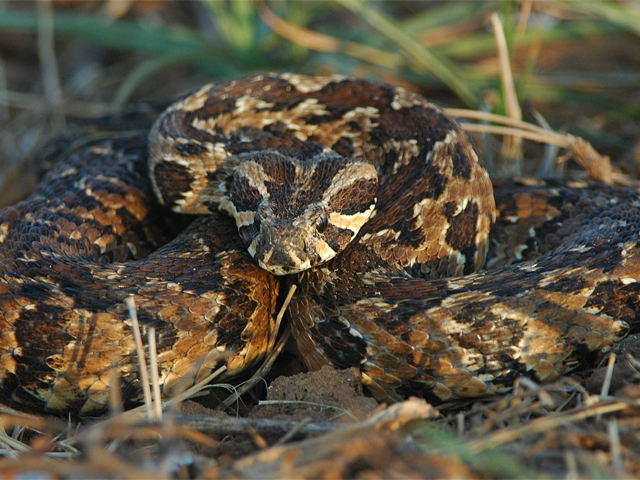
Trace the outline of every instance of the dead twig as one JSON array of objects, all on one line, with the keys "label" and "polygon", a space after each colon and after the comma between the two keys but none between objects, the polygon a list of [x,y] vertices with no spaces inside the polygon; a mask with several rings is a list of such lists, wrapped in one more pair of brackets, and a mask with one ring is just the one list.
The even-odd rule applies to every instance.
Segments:
[{"label": "dead twig", "polygon": [[[508,117],[518,121],[522,119],[522,112],[518,100],[513,77],[504,29],[502,23],[498,14],[494,12],[490,18],[498,51],[498,55],[500,67],[501,81],[504,98],[505,107]],[[499,172],[500,175],[515,176],[522,174],[521,160],[522,156],[522,138],[516,134],[506,136],[502,146],[503,172]]]},{"label": "dead twig", "polygon": [[[253,374],[251,378],[235,389],[233,394],[226,398],[216,409],[222,410],[228,408],[255,385],[263,379],[270,370],[278,356],[284,348],[291,334],[289,324],[276,345],[269,354],[258,370]],[[297,286],[293,284],[290,289],[276,318],[273,334],[274,338],[276,337],[284,314],[296,290]]]},{"label": "dead twig", "polygon": [[625,179],[614,171],[609,157],[598,153],[589,142],[580,137],[566,133],[562,134],[530,123],[496,114],[473,110],[450,108],[444,110],[451,116],[498,123],[508,126],[479,124],[462,122],[461,127],[468,132],[477,132],[502,135],[517,135],[522,138],[542,143],[559,146],[568,150],[569,154],[559,158],[558,162],[562,162],[571,157],[594,179],[609,184],[614,182],[624,184]]}]

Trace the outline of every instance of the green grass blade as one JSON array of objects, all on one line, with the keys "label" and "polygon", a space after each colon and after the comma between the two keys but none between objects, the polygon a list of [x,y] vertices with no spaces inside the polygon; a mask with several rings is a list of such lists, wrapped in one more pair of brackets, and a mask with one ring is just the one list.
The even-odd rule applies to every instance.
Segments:
[{"label": "green grass blade", "polygon": [[469,106],[476,107],[479,103],[477,94],[474,90],[463,78],[454,65],[444,58],[440,58],[424,47],[411,35],[406,33],[403,29],[371,5],[361,0],[337,0],[341,4],[365,20],[382,34],[398,46],[415,67],[424,72],[432,74],[447,85]]},{"label": "green grass blade", "polygon": [[[197,53],[203,53],[207,50],[202,36],[193,31],[178,27],[168,28],[153,28],[136,22],[124,20],[112,21],[104,17],[73,14],[54,14],[54,29],[56,34],[68,36],[105,47],[151,53],[175,54],[180,53],[193,55]],[[37,27],[37,15],[29,12],[5,11],[0,16],[0,30],[22,30],[35,31]]]},{"label": "green grass blade", "polygon": [[[583,38],[594,38],[621,31],[619,26],[596,20],[581,20],[564,23],[553,27],[543,29],[540,33],[540,41],[547,46],[551,43]],[[436,53],[459,59],[469,59],[495,52],[496,47],[495,40],[492,34],[487,31],[466,36],[444,45],[432,48]],[[519,38],[518,47],[530,45],[535,39],[535,33],[529,29]]]},{"label": "green grass blade", "polygon": [[558,2],[567,9],[587,14],[602,19],[620,26],[640,36],[640,10],[632,8],[631,5],[627,6],[623,3],[612,2],[608,1],[598,1],[594,0],[586,1],[570,1],[565,0]]},{"label": "green grass blade", "polygon": [[447,25],[453,25],[477,16],[480,10],[486,7],[485,2],[456,1],[458,2],[446,2],[441,5],[432,7],[401,21],[403,30],[413,35],[435,28]]}]

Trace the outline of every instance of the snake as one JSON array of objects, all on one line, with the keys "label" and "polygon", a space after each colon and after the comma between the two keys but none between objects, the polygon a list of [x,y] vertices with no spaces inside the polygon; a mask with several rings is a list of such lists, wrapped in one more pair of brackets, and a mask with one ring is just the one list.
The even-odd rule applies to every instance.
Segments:
[{"label": "snake", "polygon": [[468,136],[441,108],[420,95],[392,85],[338,75],[314,76],[282,73],[257,76],[207,85],[176,100],[138,131],[124,128],[107,134],[75,135],[54,143],[44,157],[48,166],[36,191],[27,199],[0,212],[0,401],[19,408],[92,416],[103,412],[116,385],[127,402],[140,402],[143,389],[130,298],[144,339],[153,337],[158,383],[165,397],[182,391],[222,367],[229,378],[250,370],[274,349],[279,333],[277,314],[291,285],[297,285],[283,321],[292,329],[292,347],[310,370],[329,364],[339,368],[359,367],[366,390],[377,400],[391,402],[414,395],[439,403],[495,395],[509,391],[520,376],[545,383],[577,368],[591,365],[637,326],[640,309],[640,194],[633,189],[585,181],[492,181]]}]

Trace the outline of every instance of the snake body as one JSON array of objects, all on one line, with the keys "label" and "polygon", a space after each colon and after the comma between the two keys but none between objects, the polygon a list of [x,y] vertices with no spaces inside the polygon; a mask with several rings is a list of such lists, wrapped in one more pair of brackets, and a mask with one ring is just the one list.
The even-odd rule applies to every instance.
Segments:
[{"label": "snake body", "polygon": [[[32,197],[0,212],[0,394],[5,402],[57,412],[97,413],[107,406],[109,390],[117,380],[128,399],[139,400],[141,391],[131,321],[123,300],[132,295],[143,332],[156,328],[160,382],[165,396],[194,383],[224,363],[231,376],[260,361],[275,345],[275,313],[288,284],[299,286],[286,313],[300,354],[310,369],[329,363],[339,367],[359,366],[367,389],[379,400],[394,400],[413,393],[436,401],[503,393],[523,374],[544,382],[591,361],[638,325],[640,266],[638,243],[640,195],[633,190],[597,184],[516,182],[496,185],[495,191],[472,146],[457,124],[425,98],[393,86],[338,76],[312,77],[281,73],[206,86],[172,105],[157,118],[149,133],[125,134],[79,142],[53,165]],[[171,232],[178,220],[169,210],[198,215],[174,239]],[[482,271],[493,228],[497,232],[487,265],[495,267]]]}]

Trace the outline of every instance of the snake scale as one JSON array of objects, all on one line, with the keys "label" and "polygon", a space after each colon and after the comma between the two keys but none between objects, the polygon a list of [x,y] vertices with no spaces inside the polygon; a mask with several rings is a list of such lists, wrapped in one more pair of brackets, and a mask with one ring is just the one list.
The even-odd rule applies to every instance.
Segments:
[{"label": "snake scale", "polygon": [[167,107],[148,132],[79,140],[55,161],[30,199],[0,211],[0,398],[6,403],[55,412],[98,413],[107,405],[109,387],[118,380],[127,399],[141,399],[138,365],[131,324],[124,300],[133,295],[143,332],[156,328],[160,382],[165,396],[190,385],[224,363],[232,376],[261,360],[276,344],[275,315],[290,284],[298,287],[286,313],[297,349],[309,368],[358,366],[370,394],[385,402],[416,394],[436,402],[506,392],[522,374],[544,382],[591,362],[638,325],[640,282],[640,195],[634,190],[594,183],[542,183],[527,181],[492,184],[471,144],[456,123],[423,97],[393,86],[345,77],[284,74],[253,77],[204,87]]}]

